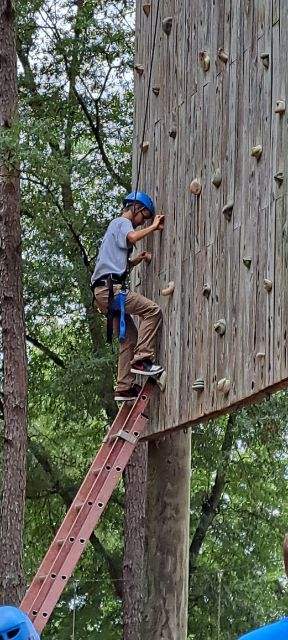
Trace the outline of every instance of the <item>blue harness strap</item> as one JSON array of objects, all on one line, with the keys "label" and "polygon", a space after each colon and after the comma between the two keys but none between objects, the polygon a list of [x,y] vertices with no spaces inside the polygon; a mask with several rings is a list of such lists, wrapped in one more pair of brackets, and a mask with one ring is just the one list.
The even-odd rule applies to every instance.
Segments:
[{"label": "blue harness strap", "polygon": [[114,297],[113,304],[113,311],[116,311],[120,312],[119,323],[119,341],[124,342],[126,338],[126,328],[125,309],[126,303],[127,291],[122,290]]}]

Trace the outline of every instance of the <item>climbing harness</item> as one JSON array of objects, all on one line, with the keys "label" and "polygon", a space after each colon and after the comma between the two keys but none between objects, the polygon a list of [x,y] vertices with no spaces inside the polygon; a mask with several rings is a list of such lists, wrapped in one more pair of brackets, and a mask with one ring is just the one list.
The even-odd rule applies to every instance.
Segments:
[{"label": "climbing harness", "polygon": [[[91,289],[93,294],[93,301],[94,299],[94,288],[108,286],[108,298],[106,318],[107,318],[107,342],[111,345],[113,336],[113,320],[115,315],[119,316],[119,339],[122,343],[126,337],[126,330],[125,309],[127,293],[126,283],[127,271],[121,276],[114,274],[105,274],[91,285]],[[114,296],[114,285],[118,285],[121,284],[121,290]]]},{"label": "climbing harness", "polygon": [[119,341],[121,342],[125,341],[126,335],[126,330],[125,309],[127,293],[126,285],[124,280],[122,284],[121,290],[115,296],[114,293],[113,284],[115,284],[111,275],[109,275],[107,279],[108,291],[107,321],[107,341],[110,345],[112,343],[113,333],[113,320],[115,316],[119,316]]}]

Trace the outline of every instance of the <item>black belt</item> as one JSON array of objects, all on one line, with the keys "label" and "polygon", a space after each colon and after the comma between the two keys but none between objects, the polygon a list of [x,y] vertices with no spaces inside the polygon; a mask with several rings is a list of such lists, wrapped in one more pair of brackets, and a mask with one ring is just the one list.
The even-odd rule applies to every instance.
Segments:
[{"label": "black belt", "polygon": [[91,285],[91,288],[93,292],[95,288],[108,285],[108,279],[111,278],[113,284],[120,284],[124,283],[126,278],[126,274],[121,275],[111,273],[113,274],[105,274],[100,278],[95,280]]}]

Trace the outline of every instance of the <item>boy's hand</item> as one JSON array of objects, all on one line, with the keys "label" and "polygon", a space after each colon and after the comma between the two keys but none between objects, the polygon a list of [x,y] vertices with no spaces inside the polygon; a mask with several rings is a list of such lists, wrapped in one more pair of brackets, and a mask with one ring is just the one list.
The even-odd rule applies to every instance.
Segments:
[{"label": "boy's hand", "polygon": [[144,261],[148,264],[150,264],[152,257],[151,253],[149,252],[143,251],[133,258],[129,259],[129,263],[131,268],[135,267],[143,261]]},{"label": "boy's hand", "polygon": [[154,219],[152,226],[154,230],[163,230],[164,226],[165,216],[162,214],[157,214]]},{"label": "boy's hand", "polygon": [[145,264],[150,264],[150,263],[152,259],[152,254],[149,252],[144,251],[143,253],[142,251],[141,257],[142,255],[142,260],[143,260],[147,263]]}]

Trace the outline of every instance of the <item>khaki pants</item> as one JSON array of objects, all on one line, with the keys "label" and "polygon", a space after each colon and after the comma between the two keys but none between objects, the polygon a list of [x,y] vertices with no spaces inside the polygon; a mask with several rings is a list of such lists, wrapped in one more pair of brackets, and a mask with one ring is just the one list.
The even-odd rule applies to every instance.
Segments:
[{"label": "khaki pants", "polygon": [[[137,293],[128,291],[126,301],[126,340],[120,344],[119,353],[117,385],[117,391],[120,392],[127,390],[132,386],[135,380],[135,376],[131,372],[131,364],[143,359],[149,359],[154,360],[155,352],[156,334],[162,323],[162,313],[160,308],[156,303]],[[108,295],[108,287],[95,287],[94,294],[97,306],[102,313],[107,313]],[[119,321],[117,315],[114,319],[114,333],[118,335],[118,329]],[[138,331],[130,314],[134,315],[139,317],[139,327]],[[117,285],[113,287],[115,296],[120,290],[122,285]]]}]

